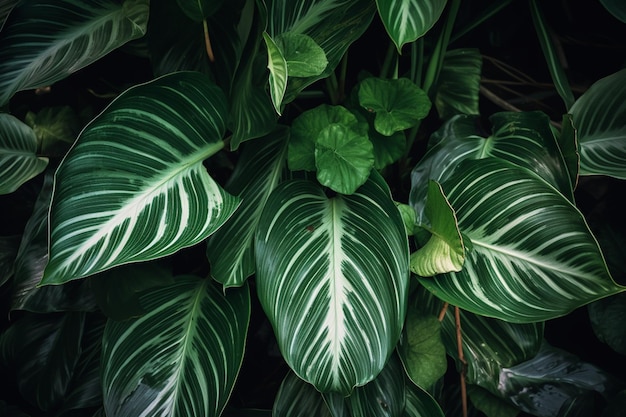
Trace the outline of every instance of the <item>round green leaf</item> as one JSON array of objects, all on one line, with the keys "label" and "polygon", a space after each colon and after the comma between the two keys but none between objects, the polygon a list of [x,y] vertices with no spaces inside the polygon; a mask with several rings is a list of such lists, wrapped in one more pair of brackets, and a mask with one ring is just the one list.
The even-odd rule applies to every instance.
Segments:
[{"label": "round green leaf", "polygon": [[298,376],[314,385],[321,392],[338,392],[347,396],[354,387],[364,385],[376,377],[395,348],[404,322],[408,284],[408,243],[402,219],[390,196],[389,190],[382,177],[374,171],[368,181],[352,195],[338,195],[329,199],[318,185],[311,181],[296,180],[283,183],[272,193],[261,216],[255,240],[257,271],[256,280],[259,299],[273,327],[281,351],[285,359]]},{"label": "round green leaf", "polygon": [[401,131],[415,126],[428,115],[432,104],[426,93],[411,81],[405,78],[393,79],[367,78],[360,84],[358,96],[360,105],[368,111],[376,113],[375,124],[376,130],[386,136],[390,136],[395,132]]},{"label": "round green leaf", "polygon": [[361,134],[357,131],[338,123],[333,123],[323,129],[320,133],[315,144],[315,159],[317,171],[317,179],[324,185],[339,193],[346,194],[351,194],[366,181],[374,164],[373,147],[367,136]]},{"label": "round green leaf", "polygon": [[324,50],[308,35],[290,32],[287,32],[280,35],[276,41],[286,61],[288,69],[288,75],[291,77],[311,77],[320,75],[326,68],[328,64]]}]

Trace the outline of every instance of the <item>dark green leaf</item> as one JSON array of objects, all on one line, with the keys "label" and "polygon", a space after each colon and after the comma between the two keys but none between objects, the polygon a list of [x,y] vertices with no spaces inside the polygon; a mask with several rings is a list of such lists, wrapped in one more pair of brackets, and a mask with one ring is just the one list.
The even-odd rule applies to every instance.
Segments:
[{"label": "dark green leaf", "polygon": [[15,261],[21,238],[18,234],[11,236],[0,236],[0,286],[4,285],[13,275],[15,270]]},{"label": "dark green leaf", "polygon": [[445,374],[447,367],[446,350],[441,338],[441,324],[435,316],[428,316],[420,314],[415,308],[408,308],[407,318],[398,350],[408,376],[417,385],[423,388],[428,389],[440,378]]},{"label": "dark green leaf", "polygon": [[287,63],[280,48],[279,48],[274,40],[264,31],[263,36],[266,45],[268,57],[269,80],[270,94],[276,112],[280,115],[282,110],[281,106],[287,85],[288,70]]},{"label": "dark green leaf", "polygon": [[48,86],[99,59],[114,49],[133,39],[139,38],[145,34],[149,8],[147,0],[127,0],[123,2],[108,0],[93,2],[86,2],[78,0],[26,0],[13,9],[0,33],[0,105],[5,104],[18,91]]},{"label": "dark green leaf", "polygon": [[221,7],[225,0],[176,0],[177,4],[186,15],[191,19],[195,21],[200,22],[212,15]]},{"label": "dark green leaf", "polygon": [[355,389],[351,396],[346,399],[352,416],[369,417],[402,417],[405,407],[405,383],[404,372],[401,362],[396,355],[392,355],[383,369],[375,379],[364,386]]},{"label": "dark green leaf", "polygon": [[289,132],[288,128],[283,126],[276,129],[272,134],[246,144],[236,166],[235,170],[225,188],[229,192],[240,197],[242,202],[233,215],[220,229],[208,239],[206,254],[211,263],[211,276],[226,287],[241,286],[249,276],[255,272],[255,266],[253,244],[254,236],[261,213],[271,193],[280,181],[286,155]]},{"label": "dark green leaf", "polygon": [[626,23],[626,5],[620,0],[600,0],[600,2],[614,17],[618,19],[624,23]]},{"label": "dark green leaf", "polygon": [[376,130],[386,136],[390,136],[394,133],[416,126],[420,120],[426,117],[430,110],[432,104],[425,92],[407,78],[394,79],[383,79],[371,77],[361,82],[358,94],[360,105],[368,111],[376,114],[375,123]]},{"label": "dark green leaf", "polygon": [[375,162],[374,163],[374,168],[380,170],[393,163],[403,156],[406,150],[406,138],[403,132],[396,132],[389,136],[382,135],[373,128],[368,131],[368,136],[373,145]]},{"label": "dark green leaf", "polygon": [[407,382],[406,386],[405,397],[405,408],[403,417],[444,417],[444,413],[435,399],[427,392],[419,387]]},{"label": "dark green leaf", "polygon": [[509,403],[486,390],[476,385],[470,385],[467,389],[468,395],[474,407],[481,411],[488,417],[516,417],[521,411]]},{"label": "dark green leaf", "polygon": [[175,285],[156,289],[144,294],[141,298],[142,307],[149,312],[138,319],[119,322],[109,320],[106,326],[103,343],[103,361],[107,364],[103,370],[102,379],[105,411],[108,417],[137,415],[180,416],[220,416],[232,389],[242,361],[250,312],[249,288],[231,289],[224,295],[210,280],[203,280],[190,276],[177,277]]},{"label": "dark green leaf", "polygon": [[563,116],[561,132],[558,136],[558,143],[560,148],[561,148],[566,167],[570,177],[570,182],[572,185],[572,189],[576,189],[578,182],[578,175],[580,168],[580,154],[578,150],[578,137],[576,129],[574,125],[572,114],[567,114]]},{"label": "dark green leaf", "polygon": [[315,145],[315,160],[317,172],[317,178],[320,183],[339,193],[346,194],[352,194],[367,180],[374,163],[373,147],[368,137],[351,128],[339,123],[334,123],[327,126],[319,133]]},{"label": "dark green leaf", "polygon": [[482,65],[482,57],[480,53],[477,49],[468,49],[458,49],[447,51],[443,63],[438,79],[438,83],[434,103],[441,118],[446,120],[457,114],[479,115],[479,94]]},{"label": "dark green leaf", "polygon": [[614,350],[622,355],[626,355],[626,292],[602,299],[588,305],[590,319],[594,331],[599,340],[607,344]]},{"label": "dark green leaf", "polygon": [[48,158],[37,156],[38,147],[37,138],[34,131],[28,126],[15,117],[5,113],[0,113],[0,194],[8,194],[13,192],[19,188],[22,184],[41,173],[45,169],[48,164]]},{"label": "dark green leaf", "polygon": [[322,417],[333,417],[321,394],[313,386],[299,378],[294,372],[289,372],[281,384],[274,403],[272,413],[272,417],[288,417],[299,416]]},{"label": "dark green leaf", "polygon": [[46,107],[36,114],[31,112],[26,115],[25,121],[35,132],[42,154],[60,156],[65,155],[71,144],[75,141],[82,126],[79,118],[75,111],[69,106],[61,106],[57,107]]}]

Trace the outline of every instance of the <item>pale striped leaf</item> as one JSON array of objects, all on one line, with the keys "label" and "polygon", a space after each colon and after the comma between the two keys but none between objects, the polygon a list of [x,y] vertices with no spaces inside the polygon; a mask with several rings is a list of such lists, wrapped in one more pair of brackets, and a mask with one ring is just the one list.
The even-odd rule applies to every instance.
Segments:
[{"label": "pale striped leaf", "polygon": [[103,370],[102,379],[105,410],[107,417],[126,416],[157,416],[162,417],[219,416],[229,397],[242,362],[250,313],[250,298],[247,286],[239,289],[231,289],[224,296],[211,280],[204,280],[191,276],[177,277],[175,285],[150,291],[141,297],[142,307],[149,313],[137,319],[120,322],[109,320],[106,326],[103,341]]},{"label": "pale striped leaf", "polygon": [[15,117],[5,113],[0,113],[0,194],[8,194],[14,192],[23,184],[43,171],[48,164],[48,158],[37,156],[37,139],[34,131],[28,126]]},{"label": "pale striped leaf", "polygon": [[213,278],[220,282],[226,287],[241,286],[247,278],[255,272],[255,262],[253,246],[254,235],[256,231],[261,213],[268,199],[270,194],[280,181],[282,170],[285,164],[289,131],[286,127],[282,127],[266,137],[256,140],[247,144],[244,148],[235,170],[225,188],[229,192],[242,198],[242,202],[233,215],[220,229],[209,238],[207,245],[207,256],[211,263],[211,274]]},{"label": "pale striped leaf", "polygon": [[571,175],[549,123],[549,118],[541,112],[525,112],[521,113],[504,112],[494,114],[490,118],[493,125],[491,136],[483,137],[479,133],[478,117],[465,115],[454,116],[432,135],[429,145],[430,149],[412,172],[412,188],[410,198],[411,205],[416,209],[418,223],[430,224],[424,213],[429,179],[441,182],[450,176],[453,171],[463,160],[496,157],[511,162],[536,173],[573,201],[573,196]]},{"label": "pale striped leaf", "polygon": [[570,110],[577,130],[580,147],[580,175],[606,175],[625,180],[626,178],[626,68],[596,82],[577,100]]},{"label": "pale striped leaf", "polygon": [[227,194],[209,175],[202,162],[223,147],[222,137],[225,129],[226,101],[220,89],[199,73],[184,72],[168,75],[146,84],[132,88],[120,96],[92,123],[85,129],[57,172],[50,218],[50,259],[42,280],[42,284],[57,284],[80,278],[122,264],[159,258],[203,241],[230,216],[238,204],[238,199]]},{"label": "pale striped leaf", "polygon": [[483,315],[520,323],[540,321],[562,316],[583,305],[595,300],[625,290],[613,281],[608,271],[601,252],[582,215],[568,200],[546,182],[526,169],[496,158],[487,158],[480,160],[464,160],[453,175],[442,184],[451,205],[456,210],[459,228],[472,242],[473,250],[468,253],[463,270],[428,279],[420,277],[420,282],[440,298],[464,309]]},{"label": "pale striped leaf", "polygon": [[262,214],[255,242],[258,295],[261,303],[272,324],[283,356],[296,374],[323,392],[335,391],[347,396],[354,387],[366,384],[380,372],[398,341],[405,317],[408,280],[408,244],[402,219],[390,196],[388,187],[378,173],[372,172],[370,179],[352,195],[328,198],[316,183],[302,180],[283,183],[272,194]]},{"label": "pale striped leaf", "polygon": [[466,48],[451,50],[446,52],[441,71],[438,78],[437,84],[436,94],[434,102],[440,117],[447,120],[456,114],[479,115],[479,94],[482,64],[482,57],[480,53],[477,49]]},{"label": "pale striped leaf", "polygon": [[389,35],[397,47],[398,51],[401,51],[403,45],[416,40],[426,34],[438,20],[444,10],[447,0],[376,0],[378,8],[379,14]]},{"label": "pale striped leaf", "polygon": [[287,85],[288,70],[287,63],[281,51],[272,38],[264,31],[263,36],[266,45],[268,58],[269,79],[270,95],[276,112],[280,115],[281,113],[281,106]]},{"label": "pale striped leaf", "polygon": [[322,72],[314,76],[306,77],[290,78],[283,103],[289,103],[305,88],[316,81],[329,76],[339,63],[344,54],[350,45],[361,36],[368,27],[375,13],[374,3],[368,0],[267,0],[268,24],[267,31],[272,38],[277,39],[279,35],[287,33],[291,35],[298,34],[306,35],[313,39],[325,53],[328,64]]},{"label": "pale striped leaf", "polygon": [[0,105],[5,104],[18,91],[51,85],[93,62],[129,41],[141,37],[145,33],[149,9],[147,0],[127,0],[123,3],[111,0],[102,0],[91,2],[76,0],[26,0],[13,9],[0,33]]}]

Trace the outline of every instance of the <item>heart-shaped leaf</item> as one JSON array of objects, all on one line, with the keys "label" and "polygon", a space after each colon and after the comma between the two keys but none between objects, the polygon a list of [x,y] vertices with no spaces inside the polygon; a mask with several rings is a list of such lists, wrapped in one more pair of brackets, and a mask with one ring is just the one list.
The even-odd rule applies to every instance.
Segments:
[{"label": "heart-shaped leaf", "polygon": [[122,264],[159,258],[204,240],[231,216],[239,201],[228,194],[209,176],[203,164],[204,160],[222,149],[226,112],[226,100],[220,89],[200,73],[182,72],[165,76],[146,84],[134,87],[120,96],[93,122],[83,131],[76,144],[64,160],[56,174],[56,183],[50,217],[50,258],[41,284],[57,284],[80,278]]},{"label": "heart-shaped leaf", "polygon": [[370,77],[360,83],[358,95],[360,105],[368,111],[376,114],[374,125],[377,131],[386,136],[390,136],[394,133],[416,126],[420,120],[427,116],[431,107],[431,103],[426,93],[411,81],[405,78],[395,79],[383,79]]},{"label": "heart-shaped leaf", "polygon": [[0,113],[0,194],[9,194],[16,190],[23,184],[43,171],[48,164],[48,158],[36,156],[38,142],[34,131],[28,126],[15,117],[5,113]]},{"label": "heart-shaped leaf", "polygon": [[578,135],[580,147],[580,175],[607,175],[626,180],[626,125],[624,121],[626,117],[626,68],[596,82],[578,99],[570,109]]},{"label": "heart-shaped leaf", "polygon": [[404,44],[412,42],[426,34],[430,29],[438,20],[444,10],[447,0],[377,0],[376,3],[378,7],[379,14],[389,35],[394,42],[399,52]]},{"label": "heart-shaped leaf", "polygon": [[273,192],[261,216],[255,242],[257,270],[256,280],[259,299],[272,324],[283,356],[296,374],[322,392],[335,391],[347,396],[354,387],[368,383],[380,372],[396,345],[404,322],[408,284],[408,243],[402,219],[389,194],[389,190],[382,177],[374,171],[368,181],[352,195],[328,198],[317,184],[311,181],[297,180],[283,183]]},{"label": "heart-shaped leaf", "polygon": [[94,62],[113,50],[133,39],[139,38],[145,34],[149,8],[148,0],[127,0],[123,2],[108,0],[93,2],[86,2],[79,0],[30,0],[20,2],[11,12],[0,33],[0,105],[6,104],[17,91],[47,86]]},{"label": "heart-shaped leaf", "polygon": [[135,415],[176,416],[219,416],[225,405],[232,389],[242,361],[250,312],[249,288],[231,289],[225,295],[209,280],[202,280],[192,276],[176,277],[175,284],[148,292],[141,297],[142,307],[148,312],[138,319],[119,322],[109,320],[106,326],[103,341],[103,360],[106,364],[102,372],[104,407],[108,417]]}]

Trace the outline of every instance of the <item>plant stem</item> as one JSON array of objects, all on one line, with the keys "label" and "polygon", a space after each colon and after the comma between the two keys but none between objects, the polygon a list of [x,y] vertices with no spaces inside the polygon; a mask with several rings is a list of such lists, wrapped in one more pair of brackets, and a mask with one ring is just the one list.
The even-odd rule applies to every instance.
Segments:
[{"label": "plant stem", "polygon": [[343,102],[346,95],[345,90],[347,73],[348,59],[348,51],[346,51],[341,60],[340,65],[340,70],[338,86],[338,98],[339,102]]},{"label": "plant stem", "polygon": [[432,88],[436,83],[444,61],[445,53],[447,49],[452,31],[460,5],[460,0],[452,0],[447,18],[430,60],[425,77],[422,89],[427,92],[429,96],[432,96]]},{"label": "plant stem", "polygon": [[205,18],[203,21],[204,36],[206,52],[211,63],[215,62],[215,57],[213,52],[209,35],[208,28],[207,20]]},{"label": "plant stem", "polygon": [[460,310],[458,306],[455,306],[455,321],[457,344],[457,351],[459,359],[461,363],[461,370],[460,377],[461,389],[462,403],[463,417],[468,417],[467,389],[466,384],[466,374],[467,362],[464,357],[462,341],[462,333],[460,315]]},{"label": "plant stem", "polygon": [[438,316],[438,320],[441,322],[444,319],[448,309],[449,305],[449,303],[447,302],[445,302]]},{"label": "plant stem", "polygon": [[380,73],[380,78],[388,78],[389,76],[390,69],[391,65],[391,62],[395,55],[396,50],[395,45],[394,43],[390,41],[389,44],[384,61],[383,62]]}]

